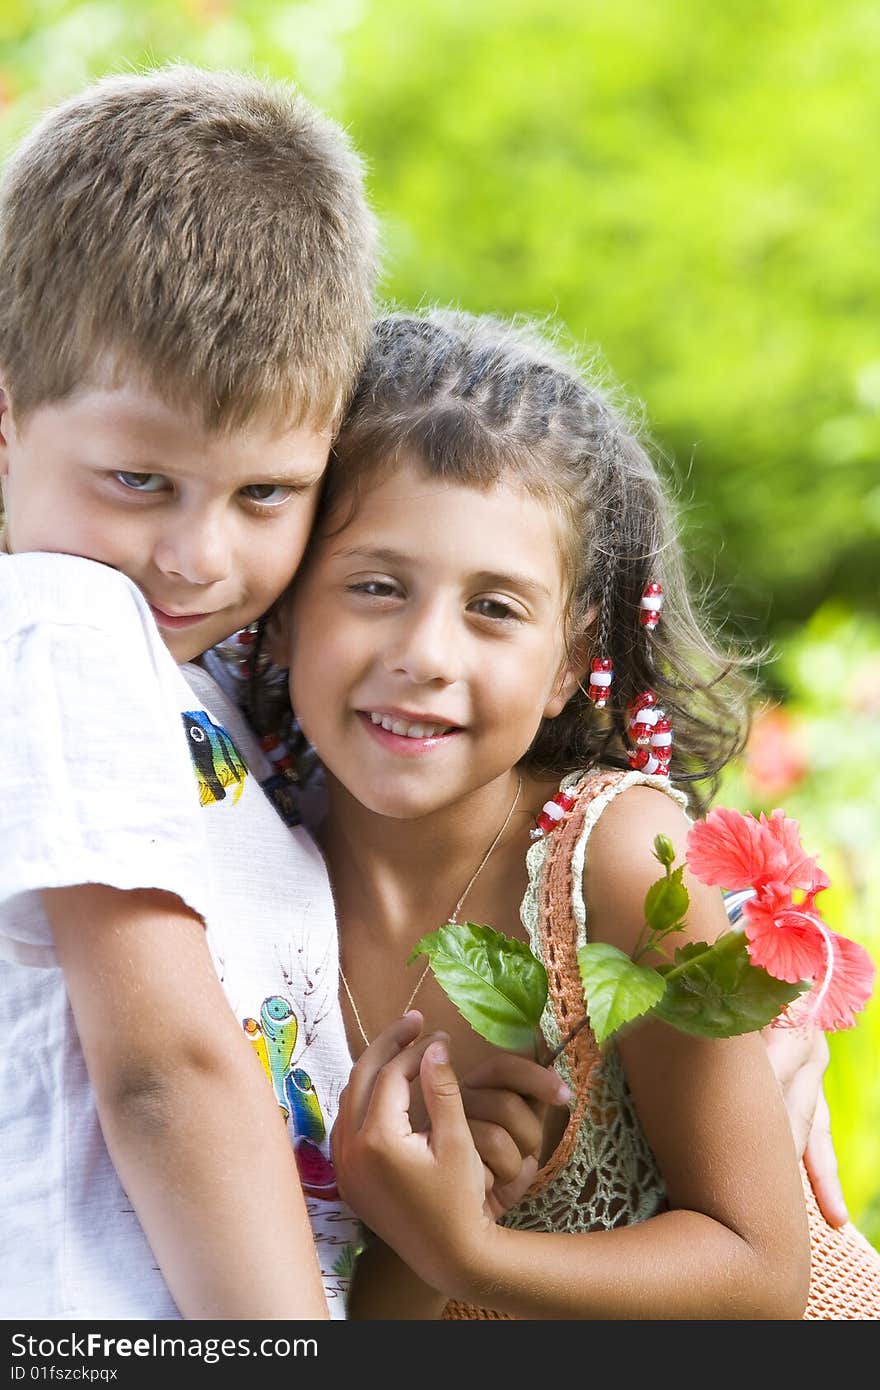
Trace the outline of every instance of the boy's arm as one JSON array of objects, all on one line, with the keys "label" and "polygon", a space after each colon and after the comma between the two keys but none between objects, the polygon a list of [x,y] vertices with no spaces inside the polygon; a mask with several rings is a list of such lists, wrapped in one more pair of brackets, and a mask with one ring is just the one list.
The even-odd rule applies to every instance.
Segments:
[{"label": "boy's arm", "polygon": [[191,1319],[326,1319],[327,1311],[311,1230],[292,1152],[278,1106],[253,1051],[233,1015],[212,964],[200,919],[171,894],[148,890],[124,891],[96,884],[44,891],[43,898],[71,1003],[108,1150],[182,1316]]},{"label": "boy's arm", "polygon": [[848,1220],[848,1212],[841,1185],[831,1128],[829,1111],[823,1088],[823,1076],[830,1059],[827,1038],[820,1032],[768,1027],[763,1032],[770,1061],[782,1091],[798,1154],[801,1158],[823,1215],[831,1226],[840,1227]]}]

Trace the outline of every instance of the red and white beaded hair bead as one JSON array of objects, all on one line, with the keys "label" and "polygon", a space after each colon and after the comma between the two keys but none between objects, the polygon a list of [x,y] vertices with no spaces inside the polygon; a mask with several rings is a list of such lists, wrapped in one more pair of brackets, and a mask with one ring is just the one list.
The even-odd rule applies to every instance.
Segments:
[{"label": "red and white beaded hair bead", "polygon": [[[638,695],[627,708],[626,727],[629,740],[634,745],[629,758],[629,767],[649,775],[668,776],[673,740],[671,720],[658,704],[655,692],[647,690]],[[663,590],[660,582],[651,580],[647,585],[640,602],[640,625],[651,632],[657,627],[663,603]]]},{"label": "red and white beaded hair bead", "polygon": [[592,658],[588,689],[588,694],[596,708],[604,708],[607,704],[613,679],[613,664],[610,656]]},{"label": "red and white beaded hair bead", "polygon": [[640,625],[651,631],[655,629],[659,621],[664,599],[662,585],[657,581],[650,581],[647,585],[640,601]]},{"label": "red and white beaded hair bead", "polygon": [[530,838],[536,840],[541,838],[555,828],[575,804],[575,798],[568,793],[560,790],[551,800],[544,804],[541,812],[537,817],[535,826],[530,830]]}]

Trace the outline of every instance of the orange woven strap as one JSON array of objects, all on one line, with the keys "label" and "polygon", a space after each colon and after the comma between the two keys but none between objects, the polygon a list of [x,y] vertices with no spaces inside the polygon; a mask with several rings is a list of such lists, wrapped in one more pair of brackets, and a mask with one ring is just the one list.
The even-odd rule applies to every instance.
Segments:
[{"label": "orange woven strap", "polygon": [[[573,852],[582,832],[585,818],[592,801],[624,776],[623,772],[603,772],[587,777],[578,790],[575,806],[549,836],[539,892],[539,932],[541,953],[548,975],[548,998],[562,1038],[584,1015],[584,997],[577,964],[576,943],[572,925],[572,905],[575,888],[572,872]],[[559,1145],[530,1188],[530,1193],[541,1191],[569,1161],[586,1108],[590,1076],[600,1054],[588,1025],[567,1046],[565,1053],[570,1069],[575,1100],[570,1119]],[[443,1313],[443,1319],[470,1320],[506,1320],[508,1315],[458,1302],[449,1302]]]},{"label": "orange woven strap", "polygon": [[[573,878],[574,850],[581,836],[586,816],[594,800],[619,782],[625,774],[618,771],[595,773],[585,779],[578,790],[576,803],[569,814],[553,833],[545,860],[540,886],[538,924],[541,952],[548,976],[548,1000],[556,1021],[561,1040],[585,1015],[585,1003],[577,959],[577,945],[573,924],[573,899],[583,891]],[[565,1049],[575,1100],[567,1127],[554,1153],[537,1175],[530,1192],[535,1193],[544,1189],[569,1162],[588,1103],[591,1075],[601,1055],[588,1024],[578,1032]]]}]

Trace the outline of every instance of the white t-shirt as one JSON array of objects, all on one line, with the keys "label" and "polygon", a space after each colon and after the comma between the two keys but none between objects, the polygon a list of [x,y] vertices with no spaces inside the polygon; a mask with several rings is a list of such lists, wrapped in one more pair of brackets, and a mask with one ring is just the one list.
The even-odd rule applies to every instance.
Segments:
[{"label": "white t-shirt", "polygon": [[106,566],[74,557],[29,553],[0,558],[0,1021],[4,1038],[0,1093],[0,1317],[170,1319],[179,1315],[104,1145],[40,890],[89,882],[172,891],[205,919],[209,949],[231,1006],[257,1051],[287,1121],[309,1207],[331,1316],[342,1317],[360,1227],[336,1194],[328,1139],[351,1064],[338,1002],[338,954],[332,896],[322,856],[304,829],[287,827],[259,786],[273,771],[237,710],[203,669],[174,664],[135,585]]}]

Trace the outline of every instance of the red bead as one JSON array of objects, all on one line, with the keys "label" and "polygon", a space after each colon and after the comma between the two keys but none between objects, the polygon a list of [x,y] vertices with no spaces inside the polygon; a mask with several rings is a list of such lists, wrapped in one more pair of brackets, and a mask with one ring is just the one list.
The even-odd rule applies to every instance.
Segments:
[{"label": "red bead", "polygon": [[554,827],[556,823],[552,818],[542,811],[538,816],[536,822],[537,827],[543,834],[547,834]]},{"label": "red bead", "polygon": [[651,755],[648,749],[644,748],[640,748],[633,751],[630,756],[629,761],[629,765],[631,769],[640,771],[646,766],[650,759]]},{"label": "red bead", "polygon": [[591,671],[600,672],[611,672],[613,669],[613,663],[611,658],[607,657],[595,657],[591,663]]},{"label": "red bead", "polygon": [[651,690],[646,690],[634,698],[629,708],[633,714],[643,709],[656,705],[657,701],[656,693]]},{"label": "red bead", "polygon": [[553,799],[557,802],[563,810],[567,812],[571,810],[575,804],[575,798],[565,791],[559,791]]}]

